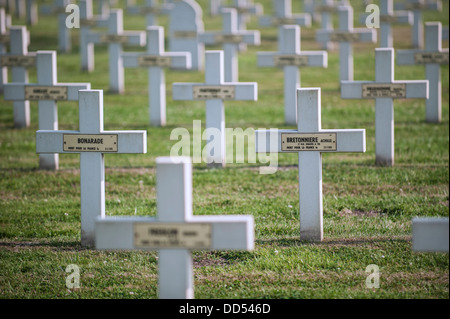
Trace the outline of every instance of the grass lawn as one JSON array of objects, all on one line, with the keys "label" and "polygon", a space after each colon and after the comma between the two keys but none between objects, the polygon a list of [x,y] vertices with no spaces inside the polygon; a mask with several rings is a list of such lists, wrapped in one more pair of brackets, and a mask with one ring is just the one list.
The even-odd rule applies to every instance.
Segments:
[{"label": "grass lawn", "polygon": [[[338,48],[328,52],[328,68],[302,68],[301,87],[320,87],[322,94],[322,129],[362,128],[366,130],[366,153],[323,154],[323,185],[324,241],[316,243],[301,241],[299,237],[298,158],[296,154],[278,154],[278,170],[273,174],[260,174],[259,167],[269,165],[260,161],[252,162],[247,154],[241,163],[231,162],[223,169],[209,169],[204,162],[193,164],[193,207],[195,215],[217,215],[250,214],[255,218],[255,250],[249,252],[235,251],[193,251],[195,299],[231,298],[308,299],[386,298],[403,299],[449,299],[449,253],[418,253],[411,250],[411,219],[416,216],[449,216],[449,66],[442,66],[442,123],[436,124],[425,123],[425,99],[395,100],[395,167],[375,166],[375,109],[373,100],[344,100],[340,98]],[[100,251],[82,248],[80,244],[80,186],[79,155],[61,154],[59,171],[40,171],[35,146],[35,133],[38,128],[38,103],[31,102],[31,126],[25,129],[14,129],[12,103],[0,97],[0,299],[33,298],[138,298],[157,298],[157,251]],[[58,81],[63,82],[90,82],[92,89],[104,89],[104,130],[147,130],[148,154],[128,155],[106,154],[106,215],[156,215],[155,158],[168,155],[177,141],[170,138],[173,129],[184,128],[192,134],[194,120],[205,122],[205,104],[201,101],[172,101],[172,82],[204,82],[204,72],[166,70],[167,96],[167,126],[159,128],[149,126],[147,82],[147,71],[143,69],[125,69],[125,94],[117,95],[108,93],[108,58],[106,46],[95,47],[95,70],[91,73],[81,72],[78,50],[78,31],[73,29],[73,53],[58,54]],[[261,31],[261,45],[239,53],[239,82],[258,82],[258,102],[225,102],[226,128],[294,128],[284,124],[283,95],[283,74],[280,69],[257,67],[256,52],[277,50],[276,28],[260,28],[256,18],[252,18],[246,29]],[[31,40],[29,51],[57,49],[57,21],[55,16],[41,17],[38,24],[30,28]],[[374,44],[356,44],[354,48],[354,80],[375,80]],[[59,130],[78,130],[78,108],[76,102],[58,104]],[[425,68],[421,66],[401,66],[395,65],[395,80],[419,80],[425,78]],[[315,23],[312,28],[301,27],[302,50],[322,50],[313,38],[319,25]],[[410,49],[410,28],[398,25],[394,29],[395,49]],[[221,17],[208,15],[209,1],[201,0],[205,30],[221,29]],[[80,289],[66,288],[66,266],[76,264],[80,271]],[[440,21],[448,27],[449,2],[445,0],[442,12],[425,11],[424,21]],[[144,30],[145,18],[124,14],[125,30]],[[379,288],[366,288],[369,264],[379,268]],[[360,1],[353,0],[356,27],[364,8]],[[271,0],[255,0],[264,4],[265,15],[272,12]],[[293,1],[293,13],[301,10],[300,1]],[[13,17],[13,25],[24,25],[26,21]],[[36,71],[31,69],[30,82],[36,81]],[[158,20],[167,30],[167,16]],[[127,47],[125,51],[143,51],[143,48]],[[246,145],[251,151],[255,147],[251,138]]]}]

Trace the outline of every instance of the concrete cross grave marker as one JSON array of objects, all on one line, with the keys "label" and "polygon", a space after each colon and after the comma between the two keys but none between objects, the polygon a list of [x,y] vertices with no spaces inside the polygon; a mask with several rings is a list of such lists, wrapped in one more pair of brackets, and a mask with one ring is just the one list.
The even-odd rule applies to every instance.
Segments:
[{"label": "concrete cross grave marker", "polygon": [[[37,51],[36,55],[37,83],[33,84],[29,83],[11,83],[5,85],[5,92],[4,96],[5,100],[18,101],[38,101],[38,110],[39,130],[58,130],[57,101],[78,101],[78,90],[90,89],[90,83],[59,83],[57,80],[57,60],[56,51]],[[39,157],[39,165],[40,169],[44,169],[57,170],[59,166],[59,159],[58,154],[41,154]]]},{"label": "concrete cross grave marker", "polygon": [[27,24],[32,26],[38,23],[38,12],[36,0],[26,0],[26,18]]},{"label": "concrete cross grave marker", "polygon": [[[237,10],[237,30],[243,31],[247,29],[247,24],[250,19],[252,15],[261,16],[263,12],[263,7],[260,3],[256,4],[252,2],[254,1],[248,0],[233,0],[230,5],[224,5],[219,8],[219,11],[230,8],[233,8]],[[247,47],[246,43],[241,43],[239,46],[239,51],[245,51]]]},{"label": "concrete cross grave marker", "polygon": [[259,18],[259,24],[266,27],[269,26],[278,26],[278,39],[282,31],[282,25],[290,25],[311,26],[311,17],[308,13],[296,14],[292,14],[292,4],[291,0],[273,0],[273,7],[275,15],[273,16],[263,16]]},{"label": "concrete cross grave marker", "polygon": [[225,63],[224,68],[224,78],[225,82],[238,82],[238,57],[239,45],[242,43],[253,45],[260,45],[260,31],[254,31],[238,30],[237,19],[237,10],[230,8],[228,9],[222,9],[221,13],[223,17],[223,32],[205,32],[198,35],[199,41],[207,45],[222,44],[223,47]]},{"label": "concrete cross grave marker", "polygon": [[43,5],[41,8],[41,13],[45,15],[57,15],[58,19],[57,30],[58,28],[58,48],[61,53],[67,53],[71,52],[72,47],[71,38],[71,29],[66,26],[66,20],[67,18],[66,7],[73,2],[70,0],[53,0],[53,4],[49,5]]},{"label": "concrete cross grave marker", "polygon": [[[7,44],[9,43],[10,39],[10,35],[8,30],[7,29],[7,16],[4,8],[0,8],[0,54],[6,54],[7,50]],[[8,82],[8,78],[7,67],[5,66],[0,66],[0,93],[3,92],[4,88],[4,84]]]},{"label": "concrete cross grave marker", "polygon": [[[317,14],[321,15],[320,16],[321,25],[320,30],[323,32],[333,32],[333,14],[337,12],[338,5],[348,5],[348,3],[344,3],[347,1],[341,1],[341,3],[337,4],[332,0],[323,0],[319,1],[313,1],[313,5],[307,4],[305,12],[311,13],[313,20],[317,19]],[[334,43],[325,38],[320,40],[316,39],[321,44],[322,48],[328,50],[332,50],[334,46]]]},{"label": "concrete cross grave marker", "polygon": [[426,10],[427,11],[442,11],[442,0],[408,0],[403,3],[396,3],[395,6],[396,9],[400,9],[409,10],[413,12],[413,26],[411,34],[412,47],[416,48],[423,48],[423,41],[424,32],[422,12]]},{"label": "concrete cross grave marker", "polygon": [[153,26],[147,28],[147,52],[131,53],[127,52],[122,54],[123,62],[125,68],[148,68],[148,78],[149,84],[148,88],[149,96],[149,104],[150,124],[154,126],[165,126],[166,122],[166,89],[164,68],[187,69],[191,69],[191,56],[190,52],[165,52],[164,47],[164,27]]},{"label": "concrete cross grave marker", "polygon": [[125,44],[141,46],[145,46],[145,40],[146,34],[142,31],[123,31],[123,11],[120,9],[111,9],[108,21],[108,31],[106,35],[100,32],[93,32],[88,35],[88,42],[91,42],[95,44],[108,44],[109,64],[109,92],[114,93],[122,94],[124,91],[124,71],[122,57],[122,46]]},{"label": "concrete cross grave marker", "polygon": [[257,83],[224,82],[224,68],[223,51],[206,51],[205,83],[173,83],[173,100],[202,100],[206,101],[206,130],[208,137],[208,145],[213,146],[207,156],[207,162],[210,166],[217,167],[224,167],[226,158],[225,149],[225,123],[224,100],[246,100],[257,101]]},{"label": "concrete cross grave marker", "polygon": [[394,114],[393,103],[394,99],[415,98],[428,98],[428,81],[418,81],[412,80],[408,81],[402,80],[403,81],[394,80],[394,50],[391,48],[375,48],[375,81],[341,81],[341,97],[344,99],[375,99],[376,103],[375,110],[375,124],[376,164],[387,166],[394,166]]},{"label": "concrete cross grave marker", "polygon": [[[304,88],[297,89],[298,123],[297,130],[257,130],[255,134],[256,140],[255,144],[256,152],[298,152],[299,188],[300,240],[315,241],[323,241],[323,211],[322,188],[322,152],[336,153],[341,152],[365,152],[365,129],[340,129],[334,130],[321,128],[321,88]],[[276,135],[276,142],[269,138]]]},{"label": "concrete cross grave marker", "polygon": [[[36,53],[28,53],[28,32],[25,26],[14,26],[10,28],[10,54],[0,54],[0,67],[7,67],[11,68],[11,74],[12,82],[24,83],[28,83],[28,68],[36,67]],[[14,119],[14,128],[24,128],[30,126],[30,109],[28,100],[21,100],[19,101],[13,101],[13,105],[14,109],[13,113]]]},{"label": "concrete cross grave marker", "polygon": [[412,219],[412,250],[419,252],[449,252],[449,218],[437,217],[417,217]]},{"label": "concrete cross grave marker", "polygon": [[348,81],[353,80],[353,43],[359,42],[372,43],[376,43],[376,32],[374,29],[362,28],[353,28],[353,9],[349,6],[340,6],[337,10],[339,17],[339,26],[338,30],[329,31],[323,30],[318,30],[316,33],[316,41],[324,43],[330,41],[335,42],[339,42],[340,77],[340,81]]},{"label": "concrete cross grave marker", "polygon": [[158,26],[158,17],[162,15],[167,15],[174,6],[168,3],[159,4],[157,0],[145,0],[145,5],[142,6],[130,5],[127,6],[127,10],[128,14],[133,15],[145,15],[146,19],[146,27],[151,26]]},{"label": "concrete cross grave marker", "polygon": [[427,22],[425,25],[425,50],[397,50],[397,65],[410,65],[425,64],[426,79],[429,81],[429,97],[426,101],[426,122],[438,123],[441,121],[442,103],[441,64],[449,64],[449,49],[442,49],[441,44],[441,39],[442,27],[440,22]]},{"label": "concrete cross grave marker", "polygon": [[267,67],[278,67],[283,68],[284,74],[284,91],[285,123],[291,125],[297,124],[297,115],[296,90],[300,85],[300,72],[299,68],[304,67],[327,67],[328,55],[326,51],[301,51],[300,46],[301,37],[300,36],[300,27],[296,25],[283,26],[278,45],[278,52],[257,52],[257,60],[258,66]]},{"label": "concrete cross grave marker", "polygon": [[174,52],[190,52],[192,59],[192,70],[196,71],[203,70],[204,66],[204,44],[198,41],[198,34],[204,32],[204,27],[202,19],[202,10],[198,3],[192,0],[181,0],[173,3],[173,7],[169,14],[169,51]]},{"label": "concrete cross grave marker", "polygon": [[89,42],[89,34],[91,33],[91,29],[95,27],[108,27],[108,16],[104,15],[93,15],[93,4],[92,0],[79,0],[80,18],[79,45],[80,50],[80,54],[81,70],[91,72],[94,70],[94,62],[95,58],[94,51],[94,43]]},{"label": "concrete cross grave marker", "polygon": [[194,298],[193,264],[191,254],[191,250],[254,250],[254,220],[252,215],[192,216],[192,165],[189,157],[158,157],[156,161],[156,181],[157,217],[113,217],[99,218],[96,223],[96,249],[103,250],[158,250],[158,298],[163,299],[189,299]]},{"label": "concrete cross grave marker", "polygon": [[81,205],[81,245],[85,247],[93,246],[95,237],[95,221],[98,217],[105,218],[105,179],[104,154],[122,154],[147,153],[147,131],[103,131],[103,90],[79,90],[79,131],[40,130],[36,132],[36,152],[40,154],[55,153],[69,154],[80,153],[80,183]]},{"label": "concrete cross grave marker", "polygon": [[[399,10],[394,11],[394,7],[393,0],[380,0],[379,7],[380,5],[380,15],[379,19],[380,23],[380,36],[379,47],[384,48],[394,47],[392,25],[395,24],[405,24],[412,25],[414,20],[413,14],[411,11]],[[360,21],[362,24],[366,24],[367,14],[362,14],[360,17]]]}]

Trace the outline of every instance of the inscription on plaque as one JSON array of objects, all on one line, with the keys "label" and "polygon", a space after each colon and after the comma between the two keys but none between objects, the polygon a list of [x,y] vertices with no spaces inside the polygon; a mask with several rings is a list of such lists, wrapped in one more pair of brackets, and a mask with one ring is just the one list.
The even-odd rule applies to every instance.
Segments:
[{"label": "inscription on plaque", "polygon": [[24,91],[25,89],[25,100],[35,100],[33,101],[42,100],[56,100],[54,101],[63,100],[67,100],[68,96],[68,88],[65,86],[25,86]]},{"label": "inscription on plaque", "polygon": [[167,56],[139,56],[138,58],[138,62],[139,66],[146,67],[156,66],[163,67],[170,67],[171,65],[171,58]]},{"label": "inscription on plaque", "polygon": [[137,248],[156,249],[160,248],[193,249],[207,249],[211,248],[211,224],[195,223],[186,224],[168,223],[134,223],[134,246]]},{"label": "inscription on plaque", "polygon": [[382,98],[384,97],[389,98],[406,98],[406,84],[393,84],[389,83],[385,84],[379,83],[381,84],[362,84],[362,98]]},{"label": "inscription on plaque", "polygon": [[428,52],[424,52],[420,53],[416,53],[414,56],[414,60],[416,64],[427,64],[431,63],[440,64],[449,64],[449,54],[447,51],[446,53],[440,52],[432,52],[426,53]]},{"label": "inscription on plaque", "polygon": [[297,66],[307,66],[308,64],[308,56],[290,55],[279,55],[274,57],[274,61],[276,66],[290,66],[288,65]]},{"label": "inscription on plaque", "polygon": [[195,31],[174,31],[173,34],[174,37],[177,38],[196,38],[197,36],[197,32]]},{"label": "inscription on plaque", "polygon": [[235,93],[234,86],[193,86],[193,95],[194,99],[212,99],[216,98],[218,99],[227,100],[234,99],[235,97]]},{"label": "inscription on plaque", "polygon": [[11,67],[22,67],[27,68],[34,67],[36,64],[36,56],[34,55],[20,56],[22,55],[5,55],[0,57],[0,63],[2,66]]},{"label": "inscription on plaque", "polygon": [[223,34],[219,35],[216,35],[215,38],[216,42],[219,43],[241,43],[243,42],[243,38],[241,35],[235,34]]},{"label": "inscription on plaque", "polygon": [[101,35],[100,40],[100,42],[105,43],[121,43],[123,44],[127,42],[128,41],[128,37],[125,35],[118,35],[111,34],[107,35]]},{"label": "inscription on plaque", "polygon": [[337,149],[336,133],[281,133],[281,150],[285,152],[312,151],[336,151]]},{"label": "inscription on plaque", "polygon": [[63,134],[63,150],[69,152],[118,152],[118,135],[96,134],[87,135],[73,134]]},{"label": "inscription on plaque", "polygon": [[330,34],[330,41],[339,42],[358,42],[359,40],[359,34],[355,33],[339,32],[335,32]]}]

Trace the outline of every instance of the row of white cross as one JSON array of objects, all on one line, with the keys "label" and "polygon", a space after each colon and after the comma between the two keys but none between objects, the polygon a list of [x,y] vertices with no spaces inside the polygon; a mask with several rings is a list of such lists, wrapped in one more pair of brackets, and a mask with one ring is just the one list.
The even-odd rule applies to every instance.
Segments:
[{"label": "row of white cross", "polygon": [[[79,153],[81,182],[81,241],[83,246],[95,246],[99,249],[159,249],[159,298],[193,298],[192,249],[239,249],[252,250],[254,246],[254,222],[252,216],[192,216],[192,166],[189,158],[157,158],[157,200],[158,214],[156,218],[105,217],[105,186],[104,153],[147,153],[147,131],[103,131],[103,94],[101,90],[90,90],[90,84],[57,83],[56,74],[56,53],[52,51],[41,51],[29,55],[23,47],[27,39],[25,27],[11,28],[11,33],[22,39],[22,56],[27,56],[38,69],[38,84],[27,84],[23,66],[15,68],[23,70],[20,83],[5,84],[5,99],[25,103],[17,108],[26,109],[28,100],[39,100],[39,130],[36,134],[36,150],[40,155],[41,168],[57,167],[57,153]],[[284,92],[297,92],[291,99],[295,104],[288,119],[297,124],[297,130],[256,131],[256,152],[298,152],[299,159],[300,239],[318,242],[323,239],[322,176],[322,152],[365,152],[365,129],[325,130],[321,129],[320,88],[299,89],[297,84]],[[342,98],[376,98],[376,139],[390,140],[389,147],[377,146],[377,162],[393,166],[393,98],[426,98],[428,94],[428,81],[393,81],[393,49],[375,49],[376,82],[342,81]],[[257,100],[257,83],[241,83],[225,80],[224,52],[220,51],[206,51],[205,83],[174,83],[173,88],[174,100],[206,100],[207,109],[206,116],[207,127],[214,127],[223,132],[225,125],[223,100]],[[279,52],[258,55],[258,62],[267,61],[268,66],[282,66],[291,77],[285,77],[285,85],[289,82],[299,83],[298,67],[304,65],[326,67],[327,59],[326,52],[300,52],[299,26],[286,26],[280,30]],[[163,59],[166,65],[184,68],[189,66],[189,53],[164,54],[162,27],[148,28],[148,43],[155,43],[146,54],[123,54],[124,66],[137,67],[147,63],[150,79],[160,79],[160,86],[164,83],[161,66],[153,66],[154,59]],[[58,131],[56,100],[79,100],[79,131]],[[401,52],[407,62],[424,63],[430,60],[430,54],[442,54],[439,40],[437,45],[433,42],[436,37],[440,39],[440,24],[429,24],[437,29],[429,41],[438,51]],[[225,140],[223,135],[218,153],[213,152],[211,162],[223,166]],[[420,233],[423,222],[418,221],[414,229]],[[153,96],[165,96],[165,90],[161,90]],[[348,24],[339,32],[352,30]],[[350,10],[341,10],[342,14],[350,15]],[[427,249],[414,242],[417,249]],[[389,137],[379,136],[387,131]],[[138,41],[142,41],[142,35],[137,35]],[[292,44],[289,37],[296,39]],[[386,122],[391,124],[389,131]]]}]

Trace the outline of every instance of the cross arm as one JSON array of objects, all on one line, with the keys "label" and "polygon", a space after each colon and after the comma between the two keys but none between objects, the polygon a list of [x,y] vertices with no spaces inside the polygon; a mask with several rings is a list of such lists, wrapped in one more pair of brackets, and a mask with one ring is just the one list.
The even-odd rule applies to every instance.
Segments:
[{"label": "cross arm", "polygon": [[307,13],[303,14],[299,14],[293,15],[289,17],[283,18],[283,17],[261,16],[259,19],[259,23],[261,26],[265,26],[282,25],[290,24],[304,26],[311,26],[311,15]]},{"label": "cross arm", "polygon": [[330,41],[339,42],[370,42],[375,43],[377,37],[376,30],[372,29],[357,28],[350,32],[335,30],[329,30],[321,29],[316,31],[316,42],[326,42]]},{"label": "cross arm", "polygon": [[398,85],[403,86],[401,95],[395,96],[378,96],[377,98],[385,97],[390,98],[423,98],[428,99],[428,87],[429,85],[428,80],[412,80],[408,81],[395,81],[391,83],[382,83],[359,81],[341,81],[341,98],[348,99],[364,99],[368,98],[373,99],[376,97],[363,97],[363,85],[384,85],[388,87],[392,85]]},{"label": "cross arm", "polygon": [[[229,215],[225,216],[193,216],[184,224],[189,224],[198,223],[211,225],[211,243],[208,249],[217,250],[237,249],[250,250],[254,250],[254,221],[253,216],[246,216],[242,215],[236,216]],[[127,250],[136,249],[134,242],[134,224],[147,224],[156,225],[160,223],[156,218],[148,217],[123,217],[110,217],[97,219],[95,227],[96,248],[105,250],[112,249],[118,249]],[[170,223],[161,223],[166,225]]]},{"label": "cross arm", "polygon": [[90,83],[61,83],[54,85],[49,86],[47,85],[32,84],[16,83],[8,83],[10,84],[5,84],[4,97],[5,100],[9,100],[16,101],[16,100],[21,101],[25,100],[25,87],[48,87],[55,88],[59,87],[62,88],[67,87],[67,97],[61,100],[78,101],[78,90],[89,90],[91,87]]},{"label": "cross arm", "polygon": [[111,34],[107,34],[100,32],[89,32],[86,38],[88,43],[100,44],[104,43],[115,42],[119,42],[125,44],[132,45],[145,46],[146,42],[146,33],[142,31],[124,31],[119,35]]},{"label": "cross arm", "polygon": [[196,98],[194,95],[194,87],[209,87],[207,86],[216,87],[233,88],[234,92],[233,97],[222,98],[228,100],[248,100],[257,101],[257,83],[241,83],[227,82],[221,85],[210,85],[199,83],[173,83],[172,87],[173,95],[173,100],[205,100],[201,98]]},{"label": "cross arm", "polygon": [[[296,65],[300,67],[310,66],[311,67],[327,67],[328,59],[328,55],[327,51],[306,51],[296,55],[284,54],[277,52],[257,52],[257,62],[258,66],[273,67],[288,65]],[[276,62],[280,59],[284,57],[285,63]],[[291,60],[291,62],[285,61],[287,60]]]},{"label": "cross arm", "polygon": [[438,51],[434,52],[422,50],[397,50],[397,64],[400,65],[409,65],[420,64],[416,62],[416,54],[425,55],[439,54],[439,61],[436,60],[436,64],[448,64],[449,62],[449,50],[448,48]]},{"label": "cross arm", "polygon": [[[410,11],[399,10],[394,12],[393,15],[386,15],[380,14],[380,22],[383,23],[388,23],[407,24],[412,25],[414,20],[413,13]],[[364,13],[360,15],[360,24],[365,24],[367,19],[368,15],[367,13]]]},{"label": "cross arm", "polygon": [[173,69],[190,69],[192,64],[191,53],[189,52],[174,52],[166,53],[160,56],[156,55],[152,55],[143,53],[131,53],[127,52],[122,54],[123,64],[124,68],[135,68],[157,66],[165,67],[169,67]]},{"label": "cross arm", "polygon": [[285,130],[272,129],[268,130],[255,130],[255,148],[257,153],[268,153],[291,152],[282,150],[282,134],[304,134],[335,133],[336,135],[336,150],[321,150],[321,152],[327,152],[331,153],[336,152],[366,152],[365,137],[365,129],[353,129],[331,130],[320,130],[316,132],[306,133],[308,132],[300,132],[296,130]]},{"label": "cross arm", "polygon": [[[109,152],[118,153],[126,153],[128,154],[147,153],[147,131],[103,131],[100,133],[81,133],[78,131],[63,131],[41,130],[36,131],[36,153],[80,153],[80,151],[68,151],[64,150],[64,141],[65,135],[74,135],[83,136],[90,135],[101,138],[101,135],[106,136],[117,136],[117,150],[111,151]],[[112,141],[116,141],[115,137]]]}]

